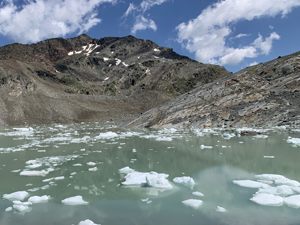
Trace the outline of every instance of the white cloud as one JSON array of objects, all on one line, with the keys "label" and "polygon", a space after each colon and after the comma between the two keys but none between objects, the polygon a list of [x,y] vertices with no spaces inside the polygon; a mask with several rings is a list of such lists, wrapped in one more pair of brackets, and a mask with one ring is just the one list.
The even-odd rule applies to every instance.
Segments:
[{"label": "white cloud", "polygon": [[251,34],[247,34],[241,33],[237,35],[233,38],[241,38],[249,36],[251,36]]},{"label": "white cloud", "polygon": [[149,10],[154,6],[163,4],[163,3],[169,1],[167,0],[143,0],[140,4],[139,6],[136,6],[132,3],[130,3],[128,8],[122,17],[123,18],[127,17],[131,14],[138,13],[138,14],[135,18],[135,22],[131,30],[131,32],[134,36],[138,30],[140,30],[151,29],[155,31],[157,30],[157,26],[155,22],[151,19],[149,19],[145,18],[145,12]]},{"label": "white cloud", "polygon": [[134,25],[131,30],[131,33],[135,35],[137,30],[153,29],[155,32],[157,29],[157,27],[154,21],[150,19],[146,19],[146,18],[142,16],[138,16],[135,21]]},{"label": "white cloud", "polygon": [[95,8],[104,3],[116,3],[116,0],[37,0],[35,1],[31,0],[25,1],[24,5],[18,6],[11,0],[4,0],[0,6],[0,34],[7,36],[20,43],[27,43],[36,42],[48,38],[62,36],[76,32],[79,34],[87,31],[92,27],[101,22],[101,19],[97,18],[97,13],[95,12]]},{"label": "white cloud", "polygon": [[270,25],[269,26],[269,27],[272,31],[274,28],[274,26]]},{"label": "white cloud", "polygon": [[259,63],[255,61],[251,63],[250,62],[249,66],[254,66],[258,64]]},{"label": "white cloud", "polygon": [[[195,19],[191,20],[187,23],[182,23],[177,26],[178,34],[178,41],[183,44],[184,47],[195,54],[198,61],[223,65],[227,64],[234,65],[240,62],[246,57],[253,58],[261,54],[268,54],[272,47],[273,40],[277,40],[281,37],[277,33],[273,32],[265,41],[261,35],[251,44],[237,48],[231,48],[227,42],[232,31],[231,27],[236,23],[240,21],[246,20],[250,21],[256,19],[269,16],[270,18],[280,14],[284,17],[287,14],[295,7],[300,6],[300,0],[294,0],[285,1],[279,0],[223,0],[214,4],[203,10],[199,16]],[[235,38],[244,36],[242,35],[238,35]]]}]

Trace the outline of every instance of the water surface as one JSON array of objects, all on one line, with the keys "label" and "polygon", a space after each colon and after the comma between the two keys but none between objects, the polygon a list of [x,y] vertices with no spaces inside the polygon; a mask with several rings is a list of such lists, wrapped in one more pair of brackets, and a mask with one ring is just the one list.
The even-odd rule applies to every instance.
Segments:
[{"label": "water surface", "polygon": [[[258,189],[237,186],[232,180],[254,180],[256,174],[279,174],[293,180],[300,181],[300,147],[294,147],[285,142],[290,137],[300,137],[297,133],[266,131],[265,136],[235,136],[228,139],[223,138],[222,133],[233,133],[233,131],[217,131],[198,136],[202,133],[185,130],[127,130],[118,128],[111,123],[102,124],[101,123],[43,126],[24,129],[0,128],[0,195],[26,190],[30,196],[48,195],[52,198],[46,203],[33,204],[30,208],[31,212],[4,211],[13,205],[12,201],[0,198],[0,224],[29,224],[33,225],[68,224],[77,224],[87,218],[101,225],[162,224],[207,224],[300,224],[299,210],[284,205],[279,207],[261,206],[249,200]],[[174,188],[167,190],[159,190],[149,187],[123,187],[124,175],[117,171],[126,166],[140,172],[154,172],[169,174],[168,180]],[[193,188],[172,182],[174,177],[191,176],[196,183]],[[73,196],[81,196],[88,205],[65,205],[60,201]],[[198,199],[204,202],[197,210],[186,206],[181,202],[188,199]],[[50,171],[46,176],[20,176],[21,171],[43,171]],[[192,195],[195,190],[204,194],[203,198]],[[223,207],[228,211],[223,213],[216,211],[217,206]],[[36,164],[41,164],[36,168],[27,168]],[[89,161],[96,165],[88,165]]]}]

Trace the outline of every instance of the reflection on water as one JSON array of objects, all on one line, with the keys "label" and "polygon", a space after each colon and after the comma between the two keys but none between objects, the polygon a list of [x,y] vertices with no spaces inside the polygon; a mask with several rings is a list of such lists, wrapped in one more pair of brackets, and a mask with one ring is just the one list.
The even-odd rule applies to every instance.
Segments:
[{"label": "reflection on water", "polygon": [[[200,136],[188,131],[165,130],[161,131],[141,130],[130,131],[117,128],[109,123],[103,125],[97,124],[80,124],[65,126],[35,127],[27,129],[0,128],[0,175],[1,179],[0,192],[1,196],[18,191],[28,191],[31,196],[49,195],[51,199],[47,203],[33,204],[31,212],[22,213],[15,210],[8,212],[4,211],[13,204],[10,200],[0,199],[0,225],[13,224],[76,224],[88,218],[98,224],[218,224],[300,224],[299,209],[290,208],[285,205],[278,207],[259,206],[249,200],[257,190],[234,185],[232,180],[245,179],[254,180],[255,174],[280,174],[290,179],[300,181],[299,165],[300,147],[292,147],[286,141],[289,135],[297,138],[298,134],[279,133],[268,131],[266,136],[249,137],[222,136],[223,131]],[[169,174],[168,181],[173,184],[173,189],[163,191],[148,187],[125,187],[121,185],[124,176],[117,171],[126,166],[140,172],[148,172],[152,171]],[[90,204],[71,206],[60,203],[63,199],[79,195]],[[192,189],[186,186],[172,182],[174,177],[189,176],[193,178],[196,184]],[[197,210],[181,204],[186,199],[199,199],[204,202]],[[44,171],[48,172],[47,176],[20,176],[21,171]],[[224,213],[216,211],[217,206],[223,207],[228,211]],[[196,191],[203,193],[203,197],[192,195]]]}]

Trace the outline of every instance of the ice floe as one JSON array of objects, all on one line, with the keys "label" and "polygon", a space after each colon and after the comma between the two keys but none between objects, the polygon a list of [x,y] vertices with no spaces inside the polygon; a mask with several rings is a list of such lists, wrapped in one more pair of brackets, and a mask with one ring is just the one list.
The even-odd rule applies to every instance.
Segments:
[{"label": "ice floe", "polygon": [[208,149],[212,149],[214,147],[210,146],[200,145],[200,149],[206,149],[204,148]]},{"label": "ice floe", "polygon": [[119,173],[126,174],[133,172],[134,172],[134,170],[127,166],[126,167],[119,169]]},{"label": "ice floe", "polygon": [[93,167],[88,169],[90,171],[97,171],[99,169],[97,167]]},{"label": "ice floe", "polygon": [[158,137],[154,140],[159,141],[172,141],[172,138],[170,137]]},{"label": "ice floe", "polygon": [[89,203],[85,201],[84,201],[82,197],[83,196],[78,196],[80,195],[76,196],[75,196],[67,198],[61,201],[63,204],[68,205],[86,205]]},{"label": "ice floe", "polygon": [[80,222],[79,221],[78,225],[99,225],[101,224],[96,224],[92,221],[88,219],[85,220]]},{"label": "ice floe", "polygon": [[223,212],[221,213],[226,212],[228,211],[224,208],[219,206],[218,206],[217,205],[216,212]]},{"label": "ice floe", "polygon": [[240,186],[244,187],[253,188],[263,188],[261,187],[268,188],[269,186],[270,185],[263,183],[259,182],[250,180],[233,180],[233,183]]},{"label": "ice floe", "polygon": [[195,199],[189,199],[181,202],[183,203],[183,204],[190,207],[194,209],[197,209],[202,205],[203,201]]},{"label": "ice floe", "polygon": [[50,171],[42,170],[40,171],[23,171],[19,174],[22,176],[44,176],[48,174],[49,172]]},{"label": "ice floe", "polygon": [[300,146],[300,138],[288,138],[286,141],[287,143],[294,147],[296,147]]},{"label": "ice floe", "polygon": [[94,162],[87,162],[86,164],[89,166],[95,166],[97,164]]},{"label": "ice floe", "polygon": [[283,199],[284,203],[288,206],[294,208],[299,208],[300,206],[300,195],[292,195],[294,196],[290,196]]},{"label": "ice floe", "polygon": [[252,198],[250,200],[260,205],[269,206],[282,206],[283,204],[283,199],[282,197],[271,194],[261,193],[256,195]]},{"label": "ice floe", "polygon": [[191,188],[193,188],[195,184],[194,180],[193,179],[193,178],[186,176],[182,176],[184,177],[175,177],[173,180],[173,182],[177,183],[182,184]]},{"label": "ice floe", "polygon": [[105,133],[100,133],[99,136],[96,136],[95,139],[110,139],[117,138],[118,136],[118,134],[114,132],[109,131]]},{"label": "ice floe", "polygon": [[15,204],[11,207],[20,213],[23,214],[27,212],[30,212],[32,209],[30,206],[21,204]]},{"label": "ice floe", "polygon": [[11,201],[17,200],[22,201],[27,197],[30,195],[29,194],[27,191],[19,191],[9,194],[5,194],[4,193],[3,198]]},{"label": "ice floe", "polygon": [[122,182],[122,185],[129,186],[133,186],[142,187],[146,186],[159,188],[166,189],[170,189],[173,187],[172,186],[167,179],[166,179],[169,175],[162,173],[161,174],[151,171],[153,172],[134,172],[136,171],[128,173],[125,177],[124,176],[125,180],[126,181]]},{"label": "ice floe", "polygon": [[50,198],[50,196],[44,195],[42,196],[31,196],[28,200],[28,202],[31,202],[32,204],[43,203],[48,202]]},{"label": "ice floe", "polygon": [[192,194],[196,196],[203,197],[205,195],[203,193],[196,191],[197,192],[192,192]]},{"label": "ice floe", "polygon": [[233,133],[231,134],[227,133],[223,133],[225,134],[222,134],[222,138],[227,140],[232,139],[230,138],[237,136]]}]

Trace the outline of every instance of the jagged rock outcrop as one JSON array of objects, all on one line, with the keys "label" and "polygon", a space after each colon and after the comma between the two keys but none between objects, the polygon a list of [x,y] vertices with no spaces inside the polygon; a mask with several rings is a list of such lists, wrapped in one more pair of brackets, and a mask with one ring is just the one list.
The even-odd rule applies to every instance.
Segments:
[{"label": "jagged rock outcrop", "polygon": [[67,39],[58,38],[42,41],[38,43],[29,45],[15,44],[0,47],[0,125],[40,124],[57,122],[61,123],[87,121],[137,115],[166,102],[198,86],[209,83],[230,73],[220,66],[202,64],[183,56],[179,55],[169,48],[160,47],[152,41],[139,39],[129,36],[121,38],[113,37],[94,39],[86,35],[81,35],[75,38]]},{"label": "jagged rock outcrop", "polygon": [[281,126],[285,125],[299,127],[300,123],[300,51],[291,55],[280,57],[272,61],[249,67],[236,73],[199,87],[157,108],[152,109],[130,123],[129,126],[146,127],[193,127],[197,128],[214,127],[221,127],[225,128],[234,127],[256,127]]}]

